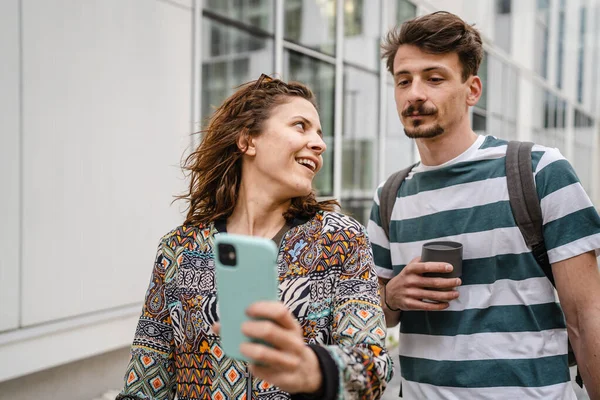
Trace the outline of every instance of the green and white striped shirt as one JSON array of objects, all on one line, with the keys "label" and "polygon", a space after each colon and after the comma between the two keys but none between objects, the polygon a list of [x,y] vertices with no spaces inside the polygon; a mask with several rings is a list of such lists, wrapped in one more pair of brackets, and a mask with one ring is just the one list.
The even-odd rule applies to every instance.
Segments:
[{"label": "green and white striped shirt", "polygon": [[[461,242],[464,248],[462,286],[458,288],[460,295],[445,311],[411,311],[403,313],[400,326],[400,359],[404,399],[575,399],[567,363],[567,334],[565,320],[552,286],[535,260],[516,224],[509,203],[505,168],[506,142],[490,136],[480,136],[470,148],[458,157],[440,166],[417,165],[401,186],[393,209],[389,241],[381,227],[379,212],[380,187],[376,193],[368,228],[378,274],[387,280],[398,274],[408,262],[421,254],[422,244],[430,240],[443,239]],[[550,261],[554,263],[593,250],[600,254],[600,218],[571,166],[557,150],[535,145],[532,153],[533,171],[542,209],[544,235]]]}]

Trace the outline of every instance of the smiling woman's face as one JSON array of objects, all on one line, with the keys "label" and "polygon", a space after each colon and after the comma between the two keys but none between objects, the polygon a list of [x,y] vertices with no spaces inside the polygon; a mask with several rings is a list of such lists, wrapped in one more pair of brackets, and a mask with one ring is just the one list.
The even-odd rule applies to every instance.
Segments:
[{"label": "smiling woman's face", "polygon": [[265,188],[265,193],[272,193],[282,199],[289,199],[308,195],[312,189],[312,182],[315,175],[321,168],[323,163],[322,154],[327,147],[323,140],[318,112],[312,103],[300,97],[293,96],[288,98],[272,110],[269,118],[265,121],[260,134],[250,139],[243,159],[242,174],[242,184],[258,185]]}]

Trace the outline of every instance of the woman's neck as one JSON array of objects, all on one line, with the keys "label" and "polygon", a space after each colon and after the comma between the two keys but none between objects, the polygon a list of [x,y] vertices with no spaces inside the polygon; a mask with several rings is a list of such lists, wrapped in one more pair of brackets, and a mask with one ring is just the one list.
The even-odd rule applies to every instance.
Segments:
[{"label": "woman's neck", "polygon": [[265,194],[256,189],[253,190],[241,184],[240,187],[237,202],[233,212],[227,220],[227,232],[230,233],[240,234],[270,238],[274,237],[285,224],[285,219],[282,215],[290,208],[291,200],[279,201],[273,199],[269,199]]}]

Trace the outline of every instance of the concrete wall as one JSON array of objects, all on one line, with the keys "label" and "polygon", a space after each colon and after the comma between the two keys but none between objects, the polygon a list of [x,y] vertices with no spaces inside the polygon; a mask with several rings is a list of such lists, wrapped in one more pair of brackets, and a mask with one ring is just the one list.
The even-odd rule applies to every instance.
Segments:
[{"label": "concrete wall", "polygon": [[180,205],[169,206],[174,195],[182,192],[185,184],[179,164],[190,142],[191,98],[191,1],[139,0],[5,0],[0,3],[0,108],[3,112],[0,121],[0,255],[0,382],[126,346],[131,341],[150,274],[157,244],[162,235],[181,222]]}]

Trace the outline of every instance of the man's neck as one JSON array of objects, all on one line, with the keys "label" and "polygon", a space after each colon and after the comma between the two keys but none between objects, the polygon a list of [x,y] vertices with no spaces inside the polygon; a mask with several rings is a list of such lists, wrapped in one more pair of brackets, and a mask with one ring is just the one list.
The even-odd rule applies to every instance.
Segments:
[{"label": "man's neck", "polygon": [[441,165],[459,156],[472,146],[477,139],[478,135],[469,128],[468,131],[461,131],[447,132],[437,137],[429,139],[416,139],[416,141],[422,164],[428,166],[436,166]]},{"label": "man's neck", "polygon": [[255,185],[251,188],[242,184],[240,187],[238,198],[235,209],[227,221],[227,232],[232,233],[271,238],[275,236],[285,223],[283,215],[289,208],[291,200],[283,201],[270,200],[265,194],[258,191]]}]

